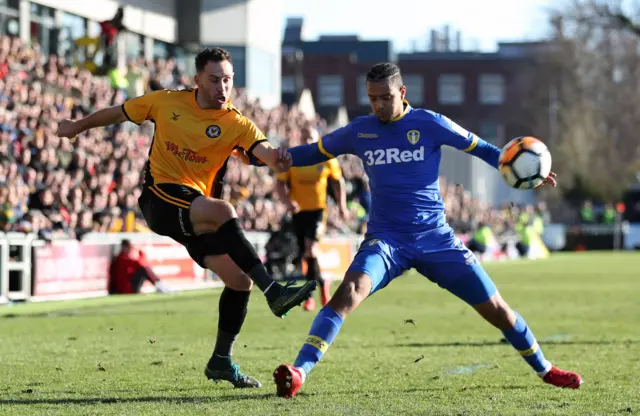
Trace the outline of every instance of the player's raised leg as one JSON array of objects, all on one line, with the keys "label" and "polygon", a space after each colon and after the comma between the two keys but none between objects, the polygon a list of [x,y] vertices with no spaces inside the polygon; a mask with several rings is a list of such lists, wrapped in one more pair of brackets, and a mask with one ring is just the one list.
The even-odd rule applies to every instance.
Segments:
[{"label": "player's raised leg", "polygon": [[219,255],[215,256],[206,256],[203,263],[219,277],[225,285],[219,300],[218,330],[216,343],[211,357],[205,367],[204,373],[207,378],[214,381],[226,380],[238,388],[244,388],[261,387],[261,383],[256,379],[241,372],[238,365],[232,360],[233,347],[246,317],[252,282],[250,278],[226,255]]},{"label": "player's raised leg", "polygon": [[361,302],[373,293],[384,287],[395,277],[401,274],[407,268],[400,256],[392,256],[392,252],[398,253],[380,240],[374,239],[363,242],[359,251],[340,285],[326,306],[320,310],[313,322],[307,338],[301,349],[293,365],[284,364],[275,369],[274,380],[277,386],[277,395],[286,398],[292,398],[301,387],[309,373],[321,359],[338,334],[345,318],[356,309]]},{"label": "player's raised leg", "polygon": [[191,203],[189,211],[189,218],[195,232],[203,242],[207,239],[207,233],[216,233],[210,235],[218,241],[225,241],[228,255],[238,266],[260,289],[265,295],[272,311],[275,315],[281,317],[294,307],[299,305],[311,296],[316,285],[315,281],[306,282],[302,287],[296,288],[278,285],[269,275],[253,246],[247,239],[240,225],[235,210],[231,204],[225,201],[204,196],[200,196]]},{"label": "player's raised leg", "polygon": [[[546,382],[555,386],[577,389],[582,383],[582,378],[576,373],[562,370],[552,365],[545,357],[534,335],[524,319],[503,300],[493,282],[481,265],[477,263],[471,266],[459,262],[440,265],[441,270],[448,270],[448,273],[459,273],[457,278],[450,284],[444,284],[449,291],[474,307],[476,311],[490,323],[501,330],[507,340],[520,354],[536,373]],[[466,269],[466,273],[462,272]]]}]

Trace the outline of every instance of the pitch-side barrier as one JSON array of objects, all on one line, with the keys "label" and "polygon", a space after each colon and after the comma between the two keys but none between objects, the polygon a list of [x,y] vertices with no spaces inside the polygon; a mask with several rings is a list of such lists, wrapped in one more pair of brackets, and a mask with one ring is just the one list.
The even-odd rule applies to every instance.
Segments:
[{"label": "pitch-side barrier", "polygon": [[[221,281],[213,273],[198,266],[189,256],[185,248],[171,239],[147,233],[96,233],[85,235],[81,241],[64,239],[47,242],[38,239],[36,235],[17,233],[0,233],[0,304],[10,302],[63,300],[106,296],[109,267],[112,260],[118,253],[122,240],[127,239],[136,247],[144,251],[150,266],[168,287],[178,291],[202,289],[222,286]],[[330,279],[340,279],[345,272],[360,242],[360,237],[324,238],[320,246],[319,262],[324,276]],[[269,238],[269,233],[247,233],[248,239],[252,242],[261,256],[265,256],[265,246]],[[152,285],[146,282],[142,292],[154,291]]]},{"label": "pitch-side barrier", "polygon": [[[46,242],[32,234],[14,233],[0,233],[0,304],[11,302],[62,300],[106,296],[109,265],[118,252],[122,240],[127,239],[145,252],[149,264],[154,271],[168,286],[177,291],[209,288],[223,286],[216,274],[201,268],[190,258],[185,248],[171,239],[149,233],[94,233],[84,236],[82,240],[57,240]],[[345,237],[325,237],[319,246],[319,263],[324,277],[331,280],[341,279],[348,267],[362,240],[361,236]],[[530,254],[534,259],[548,256],[547,246],[551,251],[566,249],[573,234],[565,226],[552,224],[547,226],[545,232]],[[622,239],[616,240],[617,234],[611,231],[612,241],[618,241],[613,247],[631,249],[640,247],[640,223],[621,228]],[[507,250],[500,250],[499,245],[482,257],[481,261],[499,261],[517,257],[514,246],[515,241],[509,241]],[[265,247],[269,238],[268,233],[250,232],[247,236],[264,260],[266,254]],[[580,226],[580,238],[584,238],[591,230]],[[142,288],[143,292],[153,291],[151,284],[147,283]],[[469,236],[460,236],[465,243]],[[598,233],[599,238],[603,239],[602,233]]]}]

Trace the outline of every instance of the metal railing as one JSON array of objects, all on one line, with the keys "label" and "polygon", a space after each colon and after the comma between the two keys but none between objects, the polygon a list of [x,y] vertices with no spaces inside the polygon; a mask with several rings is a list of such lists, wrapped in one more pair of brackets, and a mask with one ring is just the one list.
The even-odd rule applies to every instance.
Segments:
[{"label": "metal railing", "polygon": [[5,303],[13,301],[21,301],[26,300],[31,296],[32,274],[32,247],[42,244],[34,234],[12,233],[0,233],[0,303]]}]

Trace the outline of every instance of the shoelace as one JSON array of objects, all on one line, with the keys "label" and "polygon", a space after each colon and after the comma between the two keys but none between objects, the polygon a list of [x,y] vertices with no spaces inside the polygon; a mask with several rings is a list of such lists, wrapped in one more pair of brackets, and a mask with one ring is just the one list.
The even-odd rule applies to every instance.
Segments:
[{"label": "shoelace", "polygon": [[231,367],[233,378],[237,381],[243,381],[247,382],[248,378],[245,374],[240,371],[240,367],[239,365],[234,363]]},{"label": "shoelace", "polygon": [[286,290],[285,291],[294,286],[296,282],[294,280],[290,280],[282,287]]}]

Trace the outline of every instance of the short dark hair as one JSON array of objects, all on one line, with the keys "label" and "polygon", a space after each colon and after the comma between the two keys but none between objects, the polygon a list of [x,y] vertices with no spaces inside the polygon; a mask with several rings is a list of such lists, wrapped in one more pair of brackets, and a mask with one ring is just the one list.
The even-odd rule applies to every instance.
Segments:
[{"label": "short dark hair", "polygon": [[399,87],[403,85],[400,68],[396,65],[392,63],[387,62],[385,63],[380,63],[373,65],[367,73],[366,78],[367,82],[376,82],[389,81],[390,83],[398,85]]},{"label": "short dark hair", "polygon": [[232,64],[232,58],[230,53],[226,50],[218,47],[219,48],[207,48],[200,52],[195,58],[195,63],[196,71],[199,72],[203,71],[205,67],[208,62],[217,62],[228,61]]}]

